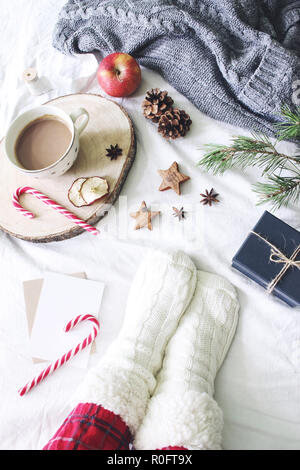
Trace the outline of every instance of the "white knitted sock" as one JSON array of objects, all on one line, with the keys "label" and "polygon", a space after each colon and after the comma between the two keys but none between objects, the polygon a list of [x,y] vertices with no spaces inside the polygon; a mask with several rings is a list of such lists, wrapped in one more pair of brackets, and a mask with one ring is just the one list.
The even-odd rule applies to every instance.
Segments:
[{"label": "white knitted sock", "polygon": [[166,344],[174,333],[181,317],[188,305],[194,292],[196,283],[196,269],[189,257],[180,252],[170,253],[152,252],[142,263],[133,281],[129,294],[124,321],[119,336],[108,349],[106,353],[96,368],[90,371],[74,398],[74,402],[85,402],[99,404],[121,416],[133,434],[140,425],[145,413],[149,398],[153,392],[156,385],[155,375],[161,367]]},{"label": "white knitted sock", "polygon": [[181,446],[191,449],[220,449],[223,423],[222,412],[213,398],[215,377],[224,359],[232,340],[236,328],[239,306],[234,288],[231,284],[221,277],[203,272],[197,271],[197,284],[192,301],[184,314],[174,335],[167,346],[162,368],[157,377],[157,386],[149,404],[147,412],[143,422],[137,433],[134,445],[136,449],[157,449],[169,446]]}]

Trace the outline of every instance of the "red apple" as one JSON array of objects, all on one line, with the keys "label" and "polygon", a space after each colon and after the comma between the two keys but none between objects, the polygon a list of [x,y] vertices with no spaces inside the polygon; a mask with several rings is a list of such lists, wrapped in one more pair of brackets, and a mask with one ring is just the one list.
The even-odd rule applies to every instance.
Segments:
[{"label": "red apple", "polygon": [[97,71],[97,78],[99,83],[102,88],[108,95],[116,97],[122,97],[130,95],[136,90],[140,83],[141,79],[141,71],[139,65],[133,57],[126,53],[115,52],[105,57],[100,64]]}]

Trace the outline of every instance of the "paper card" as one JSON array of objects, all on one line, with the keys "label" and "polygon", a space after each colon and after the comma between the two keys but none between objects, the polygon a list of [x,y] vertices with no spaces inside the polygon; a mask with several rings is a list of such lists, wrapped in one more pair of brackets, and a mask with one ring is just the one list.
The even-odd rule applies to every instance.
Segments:
[{"label": "paper card", "polygon": [[[23,281],[23,286],[25,305],[29,337],[31,336],[32,327],[34,322],[35,317],[38,304],[43,283],[43,279],[35,279]],[[83,271],[82,273],[78,273],[68,274],[70,276],[86,279],[86,275]],[[91,346],[91,354],[96,353],[96,344],[94,341]],[[32,359],[34,363],[45,362],[42,359],[33,357]]]},{"label": "paper card", "polygon": [[[30,339],[30,347],[32,356],[37,357],[43,360],[51,361],[55,360],[82,341],[91,331],[91,322],[85,322],[77,325],[74,329],[67,333],[64,330],[65,325],[77,315],[90,313],[98,317],[104,288],[104,283],[76,278],[65,275],[53,273],[45,273],[44,279]],[[85,368],[87,364],[90,350],[90,346],[73,358],[71,363],[75,366]]]}]

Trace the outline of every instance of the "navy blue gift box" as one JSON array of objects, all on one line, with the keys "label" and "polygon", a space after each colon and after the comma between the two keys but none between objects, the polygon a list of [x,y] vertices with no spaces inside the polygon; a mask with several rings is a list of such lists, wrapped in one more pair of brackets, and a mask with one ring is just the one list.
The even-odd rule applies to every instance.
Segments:
[{"label": "navy blue gift box", "polygon": [[232,266],[268,290],[268,292],[278,297],[289,305],[295,307],[300,305],[300,232],[291,227],[267,211],[266,210],[232,260]]}]

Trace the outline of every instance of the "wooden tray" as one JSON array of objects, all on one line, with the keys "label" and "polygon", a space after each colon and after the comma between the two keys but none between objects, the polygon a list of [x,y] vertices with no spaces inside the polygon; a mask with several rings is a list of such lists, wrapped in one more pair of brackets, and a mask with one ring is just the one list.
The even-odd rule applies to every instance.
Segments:
[{"label": "wooden tray", "polygon": [[[0,228],[6,232],[16,237],[33,242],[43,242],[58,241],[74,237],[84,231],[64,216],[31,195],[26,194],[21,197],[20,201],[23,207],[31,211],[36,215],[35,219],[30,219],[17,212],[12,203],[12,195],[19,186],[31,186],[40,191],[71,211],[76,215],[90,224],[95,224],[105,215],[104,206],[107,210],[107,204],[113,204],[117,199],[135,156],[135,140],[132,122],[124,109],[115,102],[94,94],[74,94],[57,98],[48,102],[69,113],[79,107],[85,107],[90,115],[89,123],[80,138],[80,150],[76,161],[71,169],[65,174],[59,177],[50,179],[35,179],[16,170],[8,161],[4,153],[4,140],[0,144]],[[86,207],[76,208],[68,201],[68,189],[77,177],[100,176],[107,179],[109,186],[110,193],[99,202]],[[106,149],[117,143],[124,152],[115,160],[106,157]]]}]

